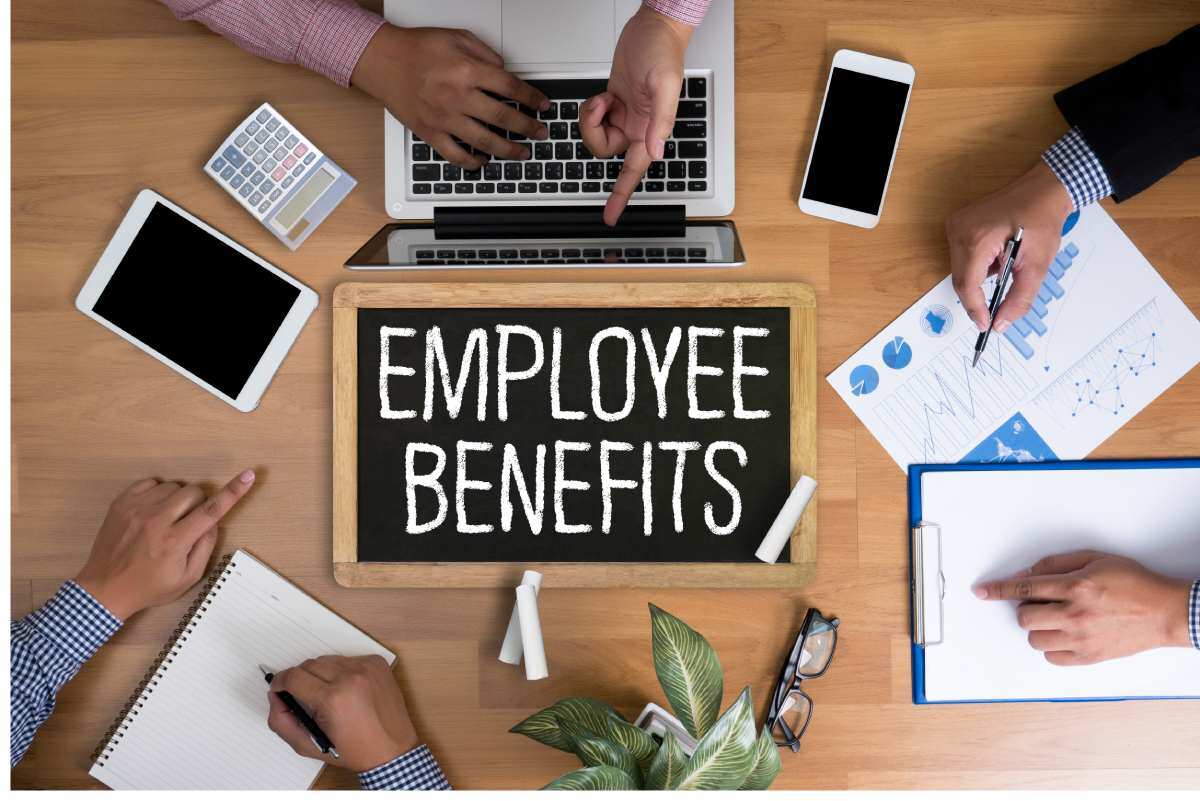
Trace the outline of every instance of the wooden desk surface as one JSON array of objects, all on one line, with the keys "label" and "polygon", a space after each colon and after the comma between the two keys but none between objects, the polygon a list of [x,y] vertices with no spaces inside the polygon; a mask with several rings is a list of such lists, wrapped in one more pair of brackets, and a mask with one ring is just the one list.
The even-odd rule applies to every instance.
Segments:
[{"label": "wooden desk surface", "polygon": [[[904,483],[894,463],[822,380],[819,392],[819,568],[816,580],[798,591],[567,590],[548,577],[541,608],[553,678],[535,684],[495,660],[512,599],[502,591],[342,589],[332,581],[330,562],[330,300],[345,258],[384,223],[382,117],[379,103],[300,69],[259,60],[149,0],[18,1],[13,4],[12,596],[14,616],[41,604],[82,563],[109,500],[130,481],[147,475],[217,483],[249,463],[261,477],[251,496],[224,525],[220,548],[246,547],[400,652],[398,673],[418,725],[458,788],[537,788],[575,763],[568,756],[506,732],[526,714],[567,694],[592,694],[631,714],[660,696],[649,660],[648,600],[678,614],[709,637],[725,665],[727,700],[750,683],[760,714],[783,652],[810,603],[844,620],[842,647],[830,673],[810,688],[817,709],[800,755],[786,754],[778,788],[947,787],[1195,787],[1200,785],[1200,702],[914,707],[909,700]],[[830,371],[949,269],[941,223],[951,211],[1019,175],[1063,129],[1051,92],[1160,42],[1196,20],[1190,0],[1091,0],[1061,14],[1034,0],[884,2],[739,0],[737,18],[737,220],[751,261],[738,272],[465,272],[445,275],[448,281],[804,280],[818,291],[820,374]],[[242,416],[74,311],[72,299],[139,187],[154,187],[318,290],[323,301],[256,413]],[[802,216],[795,203],[830,55],[844,46],[911,61],[918,75],[883,223],[870,232]],[[262,99],[269,99],[361,181],[356,191],[297,254],[284,250],[199,169],[228,130]],[[136,617],[60,694],[57,709],[12,777],[15,787],[98,787],[86,774],[92,748],[187,604],[185,600]],[[1128,204],[1106,207],[1192,310],[1200,310],[1200,162],[1193,162]],[[1200,370],[1192,372],[1095,452],[1106,457],[1200,455]],[[330,769],[319,786],[354,787],[353,776]],[[391,281],[431,278],[394,274]]]}]

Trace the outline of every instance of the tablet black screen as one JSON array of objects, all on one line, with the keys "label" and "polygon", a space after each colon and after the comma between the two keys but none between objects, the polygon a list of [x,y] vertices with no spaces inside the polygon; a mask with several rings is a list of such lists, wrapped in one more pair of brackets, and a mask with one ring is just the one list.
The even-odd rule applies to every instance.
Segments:
[{"label": "tablet black screen", "polygon": [[95,313],[230,397],[237,398],[301,291],[159,202],[154,206],[93,308]]}]

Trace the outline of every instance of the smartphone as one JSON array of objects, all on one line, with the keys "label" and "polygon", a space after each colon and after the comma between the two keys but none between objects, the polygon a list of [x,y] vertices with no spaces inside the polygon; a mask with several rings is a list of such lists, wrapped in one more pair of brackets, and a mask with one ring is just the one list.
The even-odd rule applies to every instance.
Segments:
[{"label": "smartphone", "polygon": [[798,203],[800,210],[808,214],[865,228],[875,228],[880,218],[915,74],[914,68],[906,63],[844,49],[835,52]]}]

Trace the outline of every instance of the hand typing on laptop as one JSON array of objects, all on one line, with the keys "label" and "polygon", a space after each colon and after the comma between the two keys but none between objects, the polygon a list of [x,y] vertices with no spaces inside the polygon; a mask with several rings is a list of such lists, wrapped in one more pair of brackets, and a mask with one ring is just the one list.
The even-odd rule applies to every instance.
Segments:
[{"label": "hand typing on laptop", "polygon": [[[697,204],[707,213],[725,213],[732,204],[732,187],[714,171],[718,156],[708,148],[711,129],[728,124],[717,118],[715,106],[723,102],[732,118],[731,99],[709,94],[710,76],[700,69],[688,71],[686,101],[680,102],[685,51],[711,0],[646,0],[626,24],[615,49],[606,87],[603,78],[572,73],[569,78],[548,80],[560,94],[530,84],[547,84],[547,78],[520,79],[505,70],[502,56],[471,32],[432,25],[399,28],[350,0],[162,0],[179,19],[198,21],[252,53],[277,61],[300,64],[344,86],[357,86],[382,101],[404,128],[404,186],[389,190],[388,209],[395,216],[406,216],[409,204],[423,216],[422,202],[494,201],[600,200],[610,193],[603,217],[611,226],[632,197]],[[732,7],[722,10],[726,40],[714,34],[706,44],[715,59],[727,52],[732,67]],[[503,7],[498,1],[470,25],[503,38]],[[590,114],[584,120],[579,106],[591,95]],[[521,46],[518,24],[513,47]],[[606,57],[594,52],[590,64]],[[452,13],[445,25],[459,23]]]},{"label": "hand typing on laptop", "polygon": [[[545,94],[504,70],[501,56],[468,31],[431,28],[402,28],[384,23],[369,42],[353,70],[350,82],[383,102],[392,114],[452,163],[468,170],[479,169],[487,160],[484,154],[508,160],[526,160],[532,155],[528,146],[505,138],[504,131],[510,131],[535,140],[547,140],[549,133],[547,126],[496,98],[501,97],[516,101],[524,108],[545,111],[551,106]],[[474,151],[465,150],[460,143],[468,144]]]},{"label": "hand typing on laptop", "polygon": [[666,140],[672,133],[683,77],[683,60],[693,29],[692,25],[643,6],[627,22],[618,41],[606,91],[589,99],[580,110],[580,129],[584,143],[594,155],[605,158],[624,152],[623,165],[604,209],[604,221],[611,226],[615,224],[652,162],[663,159]]},{"label": "hand typing on laptop", "polygon": [[1044,653],[1046,660],[1055,665],[1085,665],[1125,656],[1160,647],[1200,647],[1200,582],[1173,579],[1152,571],[1126,557],[1085,550],[1046,557],[1026,571],[1005,580],[981,583],[974,591],[981,600],[1018,600],[1017,617],[1020,627],[1028,631],[1029,645]]}]

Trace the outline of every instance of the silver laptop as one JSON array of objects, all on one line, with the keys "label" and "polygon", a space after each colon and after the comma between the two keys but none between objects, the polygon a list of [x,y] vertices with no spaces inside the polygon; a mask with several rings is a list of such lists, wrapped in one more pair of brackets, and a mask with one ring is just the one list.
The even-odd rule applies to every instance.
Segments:
[{"label": "silver laptop", "polygon": [[[542,90],[553,102],[550,111],[537,114],[550,130],[549,140],[529,142],[532,158],[527,161],[492,160],[478,171],[465,171],[441,159],[436,152],[385,111],[386,201],[389,216],[398,219],[431,219],[435,208],[502,206],[598,205],[606,199],[621,168],[621,157],[593,159],[578,134],[578,107],[589,97],[605,90],[615,43],[626,21],[641,5],[637,0],[384,0],[386,20],[398,25],[466,28],[504,57],[506,68]],[[733,0],[715,0],[692,39],[685,59],[685,78],[673,136],[667,141],[665,158],[652,164],[631,203],[683,206],[687,217],[729,215],[734,205],[734,40]]]},{"label": "silver laptop", "polygon": [[632,231],[616,230],[598,237],[599,217],[589,226],[564,225],[545,231],[543,210],[526,226],[517,221],[505,230],[472,232],[468,226],[442,224],[428,221],[411,221],[387,224],[345,263],[351,270],[434,270],[487,268],[520,268],[669,267],[740,267],[745,259],[734,223],[729,220],[682,221],[679,217],[665,225]]}]

